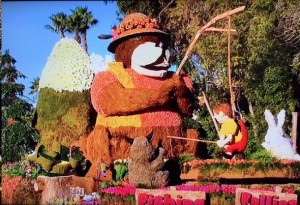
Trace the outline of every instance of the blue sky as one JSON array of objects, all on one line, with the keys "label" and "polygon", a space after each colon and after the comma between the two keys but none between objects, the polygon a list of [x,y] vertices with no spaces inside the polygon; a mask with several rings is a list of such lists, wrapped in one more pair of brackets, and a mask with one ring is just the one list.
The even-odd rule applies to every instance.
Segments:
[{"label": "blue sky", "polygon": [[[63,12],[67,14],[71,13],[70,9],[74,9],[78,6],[87,6],[94,16],[98,20],[98,24],[90,29],[87,34],[88,46],[89,54],[94,53],[102,56],[114,54],[107,51],[107,47],[111,40],[100,40],[96,37],[100,34],[110,34],[112,25],[119,25],[116,13],[118,9],[115,3],[110,3],[106,4],[101,1],[6,1],[2,2],[2,52],[9,48],[10,53],[17,61],[15,67],[28,78],[17,82],[24,84],[26,88],[24,95],[25,95],[33,100],[33,96],[29,94],[30,90],[29,88],[33,79],[40,76],[54,45],[60,39],[59,35],[44,28],[46,24],[51,24],[50,16],[59,12]],[[74,38],[70,35],[67,35],[67,37]]]}]

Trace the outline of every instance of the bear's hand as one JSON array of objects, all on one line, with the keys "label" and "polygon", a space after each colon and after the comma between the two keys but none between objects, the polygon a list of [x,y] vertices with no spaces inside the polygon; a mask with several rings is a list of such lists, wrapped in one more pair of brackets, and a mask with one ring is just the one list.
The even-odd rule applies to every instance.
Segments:
[{"label": "bear's hand", "polygon": [[159,95],[157,98],[160,104],[163,105],[164,105],[171,101],[175,99],[175,93],[178,88],[179,86],[180,88],[180,79],[174,75],[170,78],[165,80],[161,86],[158,93],[157,91],[158,96]]}]

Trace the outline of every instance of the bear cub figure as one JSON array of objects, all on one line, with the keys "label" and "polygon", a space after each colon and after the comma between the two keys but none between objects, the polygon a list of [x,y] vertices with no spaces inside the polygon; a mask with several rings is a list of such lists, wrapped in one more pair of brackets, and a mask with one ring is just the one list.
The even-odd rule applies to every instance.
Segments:
[{"label": "bear cub figure", "polygon": [[130,148],[130,160],[128,164],[129,180],[130,184],[137,187],[141,186],[154,188],[166,186],[169,182],[169,171],[161,171],[164,164],[164,155],[165,151],[164,148],[160,147],[155,150],[152,145],[148,139],[151,135],[147,137],[139,137],[134,139],[132,144]]}]

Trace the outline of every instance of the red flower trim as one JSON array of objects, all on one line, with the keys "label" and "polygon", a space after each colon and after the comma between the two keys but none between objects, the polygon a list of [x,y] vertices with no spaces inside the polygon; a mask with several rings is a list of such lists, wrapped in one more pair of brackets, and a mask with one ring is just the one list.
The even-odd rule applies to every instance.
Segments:
[{"label": "red flower trim", "polygon": [[145,19],[143,18],[139,19],[132,19],[129,21],[122,23],[116,30],[118,34],[119,35],[129,30],[139,29],[146,28],[152,28],[159,29],[159,27],[157,23],[156,19],[152,19],[148,18]]}]

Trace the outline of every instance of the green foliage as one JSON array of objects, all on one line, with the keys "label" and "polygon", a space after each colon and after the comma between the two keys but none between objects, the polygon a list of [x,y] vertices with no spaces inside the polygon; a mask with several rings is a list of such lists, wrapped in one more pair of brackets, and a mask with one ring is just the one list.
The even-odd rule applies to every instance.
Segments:
[{"label": "green foliage", "polygon": [[38,119],[36,127],[41,133],[41,143],[47,146],[52,144],[52,141],[56,139],[58,141],[62,144],[69,145],[75,140],[79,139],[80,136],[88,132],[90,129],[94,119],[94,111],[91,106],[90,99],[89,91],[79,92],[68,92],[70,91],[57,92],[52,89],[46,88],[42,88],[40,91],[39,97],[37,105],[37,109]]},{"label": "green foliage", "polygon": [[121,185],[120,181],[114,181],[106,182],[108,181],[103,181],[101,184],[101,188],[104,189],[104,188],[113,187],[120,186]]},{"label": "green foliage", "polygon": [[121,163],[123,164],[118,164],[114,166],[116,173],[116,178],[117,182],[119,180],[123,180],[126,176],[127,174],[128,176],[128,169],[127,164],[125,164]]},{"label": "green foliage", "polygon": [[192,155],[188,153],[182,153],[184,154],[180,154],[179,157],[179,163],[181,164],[185,162],[191,161],[196,158]]},{"label": "green foliage", "polygon": [[31,152],[29,151],[33,151],[34,147],[38,140],[39,136],[35,129],[30,126],[27,124],[21,122],[17,122],[13,124],[6,127],[2,129],[2,134],[1,138],[2,142],[1,146],[2,152],[3,153],[2,158],[3,162],[13,161],[17,161],[21,159],[25,154]]},{"label": "green foliage", "polygon": [[161,6],[159,1],[158,0],[146,1],[142,2],[138,0],[128,0],[124,1],[117,1],[117,5],[118,5],[120,11],[119,15],[123,14],[122,13],[140,12],[147,11],[147,14],[151,16],[157,16],[159,11],[157,8],[158,8]]},{"label": "green foliage", "polygon": [[72,14],[68,15],[63,12],[60,12],[56,14],[53,14],[49,17],[52,23],[52,25],[46,24],[45,28],[51,31],[59,34],[61,38],[65,38],[65,32],[74,33],[75,35],[75,39],[80,45],[81,43],[81,38],[79,34],[81,33],[82,34],[83,46],[86,52],[87,52],[87,43],[86,38],[87,34],[87,30],[94,26],[99,22],[96,18],[95,20],[91,11],[90,10],[89,12],[87,7],[77,7],[73,10],[72,8],[71,10]]},{"label": "green foliage", "polygon": [[254,160],[256,160],[260,162],[254,165],[257,170],[264,170],[266,171],[270,169],[274,169],[276,168],[276,164],[274,163],[275,159],[271,154],[271,153],[263,149],[260,150],[252,154],[251,158]]},{"label": "green foliage", "polygon": [[[199,129],[200,131],[200,138],[203,139],[207,140],[214,141],[218,140],[218,136],[217,132],[214,127],[212,119],[209,113],[206,109],[202,107],[199,111],[198,114],[198,123],[200,124],[201,128]],[[217,146],[213,144],[203,143],[200,144],[199,152],[200,158],[207,158],[216,157],[217,154],[220,150],[221,149]]]},{"label": "green foliage", "polygon": [[26,177],[32,179],[36,179],[38,175],[41,175],[42,173],[40,166],[32,162],[30,162],[26,159],[21,159],[23,160],[12,163],[7,163],[2,166],[2,176],[6,177],[5,176],[7,175],[11,177],[14,177],[21,176],[24,178]]},{"label": "green foliage", "polygon": [[10,55],[8,50],[6,50],[4,55],[1,56],[3,60],[1,64],[1,82],[2,86],[1,99],[1,138],[2,142],[1,146],[2,152],[2,159],[4,163],[10,161],[17,161],[21,159],[24,154],[29,152],[33,150],[36,143],[39,137],[38,133],[31,125],[33,120],[34,114],[35,109],[32,109],[32,105],[22,99],[24,89],[25,89],[24,85],[15,82],[20,78],[25,78],[25,76],[18,71],[15,66],[16,60]]},{"label": "green foliage", "polygon": [[64,37],[66,35],[64,34],[67,30],[68,18],[66,14],[62,12],[60,12],[56,14],[53,14],[49,17],[52,22],[53,26],[49,25],[45,25],[45,28],[53,32],[58,33],[59,33],[61,37]]}]

